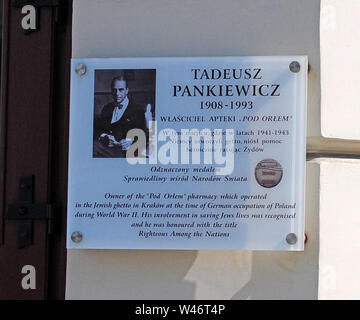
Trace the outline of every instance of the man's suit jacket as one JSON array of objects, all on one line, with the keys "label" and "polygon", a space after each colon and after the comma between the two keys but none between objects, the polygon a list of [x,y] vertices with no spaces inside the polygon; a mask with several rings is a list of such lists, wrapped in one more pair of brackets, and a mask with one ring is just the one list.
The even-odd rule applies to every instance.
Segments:
[{"label": "man's suit jacket", "polygon": [[147,138],[148,136],[148,132],[146,124],[145,115],[145,109],[130,100],[128,105],[123,115],[120,120],[116,122],[111,124],[114,108],[115,110],[116,104],[113,102],[108,104],[103,107],[99,121],[97,126],[98,128],[97,137],[103,133],[113,135],[118,142],[123,139],[125,139],[127,134],[129,130],[137,128],[143,130]]}]

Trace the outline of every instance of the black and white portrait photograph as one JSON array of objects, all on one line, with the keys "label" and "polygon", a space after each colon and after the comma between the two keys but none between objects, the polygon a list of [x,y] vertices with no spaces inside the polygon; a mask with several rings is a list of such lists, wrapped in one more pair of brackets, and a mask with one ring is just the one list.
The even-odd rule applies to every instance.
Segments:
[{"label": "black and white portrait photograph", "polygon": [[143,148],[138,150],[137,157],[146,157],[148,152],[147,149],[149,137],[149,122],[155,119],[155,105],[156,73],[156,69],[113,69],[111,70],[95,70],[94,107],[93,154],[93,158],[125,158],[128,149],[136,142],[136,137],[130,140],[127,136],[129,131],[133,129],[142,130],[146,138]]}]

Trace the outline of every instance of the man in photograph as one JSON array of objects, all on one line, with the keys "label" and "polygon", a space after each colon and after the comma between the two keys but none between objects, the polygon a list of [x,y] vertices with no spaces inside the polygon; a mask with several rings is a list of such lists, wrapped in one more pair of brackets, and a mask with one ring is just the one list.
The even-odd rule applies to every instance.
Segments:
[{"label": "man in photograph", "polygon": [[111,88],[113,101],[103,107],[100,117],[96,124],[96,128],[94,145],[93,156],[97,158],[109,158],[126,157],[126,152],[135,141],[126,138],[129,131],[133,129],[141,129],[148,137],[145,115],[145,110],[128,97],[129,90],[127,81],[124,75],[116,77],[111,81]]}]

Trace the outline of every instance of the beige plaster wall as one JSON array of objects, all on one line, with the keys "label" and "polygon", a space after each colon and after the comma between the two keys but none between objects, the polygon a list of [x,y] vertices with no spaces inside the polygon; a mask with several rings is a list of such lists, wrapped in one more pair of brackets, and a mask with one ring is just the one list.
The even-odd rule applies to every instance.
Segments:
[{"label": "beige plaster wall", "polygon": [[[320,53],[319,32],[320,0],[226,0],[221,2],[213,0],[187,0],[179,1],[157,0],[74,0],[73,57],[85,57],[196,56],[285,55],[308,55],[311,68],[309,79],[308,136],[320,138]],[[319,164],[308,164],[306,227],[309,241],[304,252],[196,251],[89,250],[68,250],[66,299],[290,299],[316,299],[318,295],[318,228]]]}]

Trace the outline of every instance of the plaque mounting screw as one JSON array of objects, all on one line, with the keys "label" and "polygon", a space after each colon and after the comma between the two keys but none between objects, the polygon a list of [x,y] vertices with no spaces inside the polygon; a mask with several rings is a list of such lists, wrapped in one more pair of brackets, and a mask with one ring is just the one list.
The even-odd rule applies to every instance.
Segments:
[{"label": "plaque mounting screw", "polygon": [[86,66],[83,64],[81,63],[77,65],[75,69],[75,72],[80,76],[84,76],[86,74],[87,70]]},{"label": "plaque mounting screw", "polygon": [[291,245],[292,245],[296,244],[298,240],[296,234],[292,233],[289,233],[286,237],[286,242]]},{"label": "plaque mounting screw", "polygon": [[295,61],[294,61],[290,63],[289,68],[291,72],[296,73],[300,72],[301,67],[299,62]]},{"label": "plaque mounting screw", "polygon": [[72,233],[71,236],[71,240],[75,243],[80,243],[82,241],[83,237],[82,233],[78,231],[76,231]]}]

